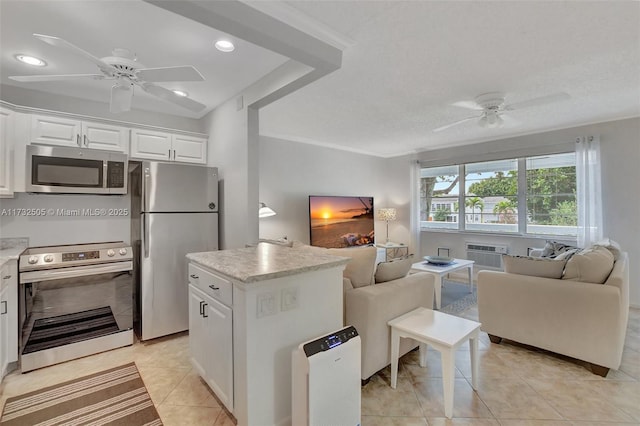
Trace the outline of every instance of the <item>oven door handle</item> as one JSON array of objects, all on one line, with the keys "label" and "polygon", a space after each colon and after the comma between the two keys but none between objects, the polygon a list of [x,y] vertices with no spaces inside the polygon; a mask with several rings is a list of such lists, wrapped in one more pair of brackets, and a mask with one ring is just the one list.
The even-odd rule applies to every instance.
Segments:
[{"label": "oven door handle", "polygon": [[127,271],[132,270],[133,266],[132,261],[128,261],[102,265],[87,265],[51,270],[45,270],[25,272],[20,273],[20,283],[29,283],[66,278],[74,278],[84,276]]}]

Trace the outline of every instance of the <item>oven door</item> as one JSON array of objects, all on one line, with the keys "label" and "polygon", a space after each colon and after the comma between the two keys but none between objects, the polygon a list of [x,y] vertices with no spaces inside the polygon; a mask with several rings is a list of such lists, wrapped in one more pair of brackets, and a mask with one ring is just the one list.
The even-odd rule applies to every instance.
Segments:
[{"label": "oven door", "polygon": [[133,319],[133,292],[132,261],[108,264],[21,273],[20,305],[25,307],[25,312],[19,316],[24,319],[20,332],[20,352],[22,357],[35,353],[123,332],[132,333]]}]

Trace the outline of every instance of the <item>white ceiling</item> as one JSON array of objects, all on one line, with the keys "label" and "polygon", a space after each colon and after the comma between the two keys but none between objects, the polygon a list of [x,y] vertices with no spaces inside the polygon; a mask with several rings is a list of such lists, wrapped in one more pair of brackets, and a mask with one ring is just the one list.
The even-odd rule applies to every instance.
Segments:
[{"label": "white ceiling", "polygon": [[[234,96],[251,84],[286,61],[285,57],[139,0],[30,1],[0,0],[0,41],[1,53],[0,72],[2,84],[103,102],[107,112],[112,81],[85,80],[58,82],[21,83],[7,79],[12,75],[100,73],[95,65],[81,56],[47,44],[31,36],[36,33],[60,37],[98,57],[110,56],[113,48],[125,48],[137,54],[138,61],[148,68],[184,65],[194,65],[205,78],[205,82],[157,83],[169,89],[186,90],[192,99],[207,105],[207,110],[196,113],[156,98],[140,90],[135,91],[132,108],[198,119],[224,101]],[[44,68],[31,67],[15,60],[14,55],[19,53],[29,54],[45,59],[49,65]],[[222,53],[214,48],[213,43],[220,38],[230,39],[237,45],[233,53]]]},{"label": "white ceiling", "polygon": [[[344,51],[342,68],[261,110],[260,133],[264,135],[338,147],[385,156],[465,144],[546,130],[640,115],[640,2],[634,2],[408,1],[288,1],[290,5],[354,40],[355,44]],[[480,128],[474,120],[435,134],[432,129],[476,114],[450,104],[462,100],[471,100],[478,94],[503,91],[509,104],[564,91],[571,96],[569,100],[513,112],[509,116],[520,123],[499,129]]]},{"label": "white ceiling", "polygon": [[[342,68],[260,110],[260,134],[383,156],[389,156],[640,115],[640,2],[488,1],[357,1],[287,1],[284,6],[325,25],[319,31],[341,41],[344,49]],[[233,37],[237,47],[231,55],[213,49],[213,41],[226,34],[139,0],[28,1],[0,0],[0,77],[3,84],[105,102],[107,110],[111,83],[107,81],[20,83],[7,79],[8,75],[94,73],[97,68],[87,60],[37,40],[32,32],[61,37],[98,57],[109,56],[113,47],[125,47],[137,53],[138,60],[148,67],[193,65],[204,75],[206,82],[162,84],[165,88],[186,90],[194,100],[208,105],[207,111],[196,114],[138,91],[134,97],[132,108],[197,119],[286,61],[286,57]],[[572,97],[567,101],[509,113],[518,123],[499,129],[483,129],[471,121],[435,134],[432,129],[475,114],[450,104],[492,91],[504,91],[508,104],[564,91]],[[50,65],[40,70],[18,63],[12,56],[20,52],[43,57]],[[246,2],[256,5],[283,5],[279,2]]]}]

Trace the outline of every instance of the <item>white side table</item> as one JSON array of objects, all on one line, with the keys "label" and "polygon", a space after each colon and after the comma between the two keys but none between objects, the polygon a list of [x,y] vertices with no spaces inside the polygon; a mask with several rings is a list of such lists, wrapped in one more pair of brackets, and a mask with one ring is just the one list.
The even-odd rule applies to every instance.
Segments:
[{"label": "white side table", "polygon": [[393,259],[400,258],[398,257],[408,256],[409,252],[409,247],[403,244],[393,243],[388,243],[384,244],[376,244],[377,248],[385,250],[385,261],[387,262]]},{"label": "white side table", "polygon": [[427,344],[441,353],[442,364],[445,416],[451,419],[453,411],[453,404],[455,368],[455,352],[464,342],[469,341],[472,378],[472,388],[477,391],[478,359],[478,339],[481,324],[477,322],[421,307],[388,322],[391,327],[391,387],[395,390],[397,383],[397,378],[400,338],[411,338],[421,343],[418,351],[420,351],[419,361],[421,368],[426,366]]},{"label": "white side table", "polygon": [[473,292],[473,269],[474,261],[470,260],[455,258],[451,264],[440,266],[428,263],[424,261],[412,264],[411,270],[417,272],[429,272],[435,276],[435,300],[437,309],[441,309],[441,296],[442,278],[449,273],[461,269],[467,268],[468,272],[470,292]]}]

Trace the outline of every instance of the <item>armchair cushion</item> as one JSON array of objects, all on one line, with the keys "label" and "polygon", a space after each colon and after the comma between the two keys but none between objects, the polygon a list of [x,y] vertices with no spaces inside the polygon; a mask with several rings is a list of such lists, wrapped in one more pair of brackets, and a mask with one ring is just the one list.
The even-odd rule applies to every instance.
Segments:
[{"label": "armchair cushion", "polygon": [[337,249],[328,249],[325,253],[337,256],[350,257],[351,259],[347,264],[343,272],[343,276],[351,281],[352,286],[356,288],[373,284],[373,277],[377,252],[374,246],[366,247],[343,248]]},{"label": "armchair cushion", "polygon": [[562,277],[563,271],[567,260],[559,260],[536,257],[517,256],[507,255],[503,255],[504,272],[509,273],[547,278],[553,278],[558,279]]}]

